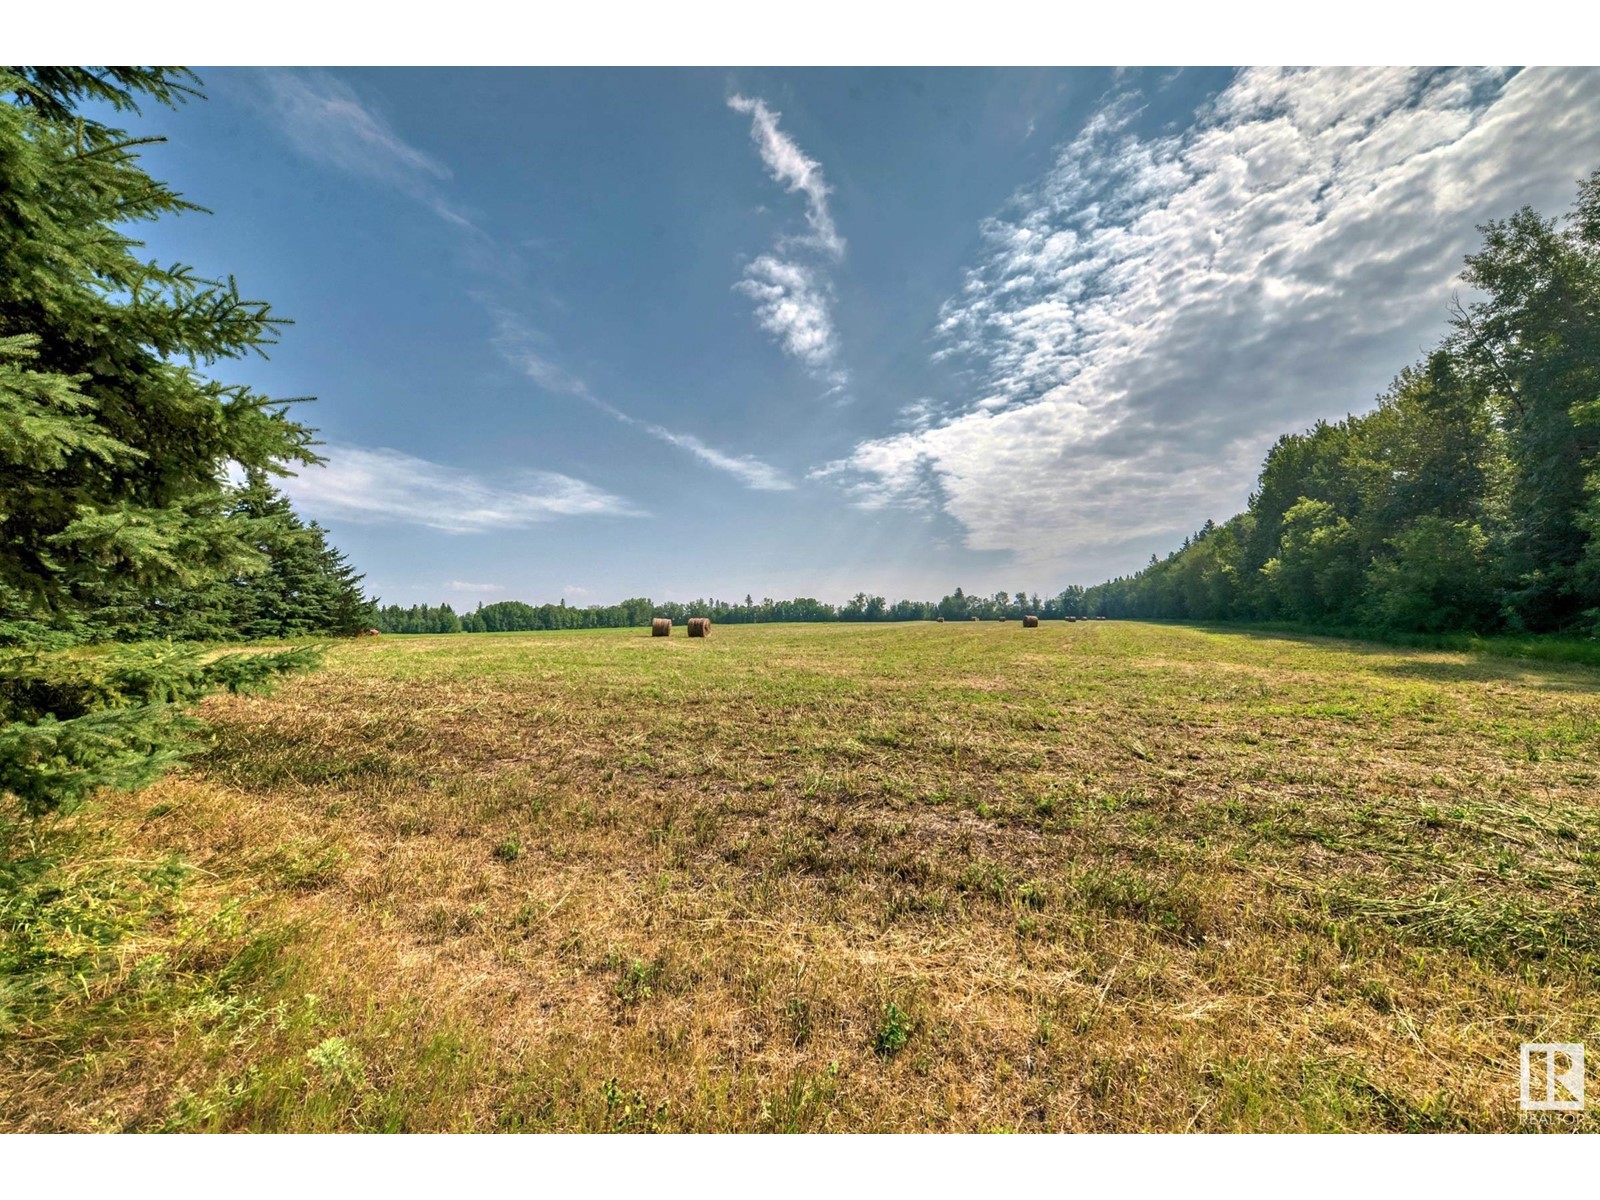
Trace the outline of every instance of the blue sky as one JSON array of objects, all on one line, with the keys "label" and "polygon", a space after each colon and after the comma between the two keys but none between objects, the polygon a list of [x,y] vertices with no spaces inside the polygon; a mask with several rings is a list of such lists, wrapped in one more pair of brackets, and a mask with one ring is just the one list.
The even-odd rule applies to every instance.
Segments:
[{"label": "blue sky", "polygon": [[1244,504],[1264,453],[1279,434],[1366,408],[1391,377],[1436,340],[1474,224],[1530,204],[1552,216],[1566,210],[1577,178],[1600,166],[1600,71],[1457,71],[317,69],[201,69],[208,101],[123,123],[170,139],[146,153],[149,169],[210,210],[146,229],[149,254],[226,275],[294,321],[268,361],[227,364],[216,373],[280,396],[317,395],[303,415],[321,430],[329,465],[285,482],[299,509],[325,524],[386,602],[613,601],[624,597],[939,596],[953,589],[1046,592],[1130,570]]}]

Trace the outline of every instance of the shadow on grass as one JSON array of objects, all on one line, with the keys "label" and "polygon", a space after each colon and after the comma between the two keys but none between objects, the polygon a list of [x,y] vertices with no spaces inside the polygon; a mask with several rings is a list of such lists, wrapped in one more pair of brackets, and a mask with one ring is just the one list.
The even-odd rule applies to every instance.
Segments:
[{"label": "shadow on grass", "polygon": [[[1568,638],[1486,638],[1475,635],[1386,635],[1369,631],[1311,630],[1283,624],[1239,624],[1148,620],[1131,622],[1236,636],[1260,642],[1280,642],[1374,658],[1401,659],[1371,664],[1371,669],[1385,674],[1437,683],[1506,681],[1559,690],[1600,692],[1600,643]],[[1422,655],[1453,653],[1472,656],[1465,662],[1450,662]]]},{"label": "shadow on grass", "polygon": [[347,752],[325,745],[309,745],[294,733],[258,724],[213,724],[214,743],[206,753],[195,758],[212,773],[235,787],[271,789],[289,784],[309,786],[346,782],[364,778],[391,778],[404,774],[400,765],[378,750],[362,747]]},{"label": "shadow on grass", "polygon": [[1592,668],[1570,663],[1529,663],[1524,660],[1506,659],[1477,660],[1463,663],[1416,659],[1386,664],[1376,664],[1374,670],[1401,678],[1443,684],[1504,681],[1550,690],[1585,692],[1600,692],[1600,674]]}]

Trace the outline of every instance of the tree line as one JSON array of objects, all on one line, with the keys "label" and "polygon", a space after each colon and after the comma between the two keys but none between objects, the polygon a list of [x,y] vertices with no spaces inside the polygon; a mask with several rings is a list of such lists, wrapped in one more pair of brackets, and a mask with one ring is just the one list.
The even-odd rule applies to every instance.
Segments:
[{"label": "tree line", "polygon": [[1214,620],[1283,620],[1327,626],[1420,631],[1600,634],[1600,174],[1599,170],[1580,183],[1575,208],[1562,220],[1546,219],[1529,208],[1481,227],[1483,247],[1467,257],[1461,280],[1475,290],[1471,304],[1452,304],[1448,335],[1418,363],[1404,368],[1370,413],[1282,437],[1269,452],[1246,509],[1219,526],[1209,521],[1172,553],[1135,573],[1087,589],[1088,610],[1113,616]]},{"label": "tree line", "polygon": [[883,597],[859,592],[848,603],[836,606],[813,598],[756,601],[748,594],[742,603],[711,598],[692,601],[656,603],[647,598],[632,598],[615,605],[575,607],[562,602],[534,606],[514,600],[479,605],[474,611],[458,613],[448,604],[387,605],[377,609],[373,627],[384,633],[416,634],[527,631],[647,626],[654,617],[665,617],[680,625],[693,616],[708,616],[717,624],[796,622],[892,622],[935,619],[966,620],[1019,619],[1026,613],[1052,618],[1087,616],[1084,588],[1074,585],[1047,599],[1036,594],[998,592],[991,596],[968,595],[960,588],[937,601],[888,601]]}]

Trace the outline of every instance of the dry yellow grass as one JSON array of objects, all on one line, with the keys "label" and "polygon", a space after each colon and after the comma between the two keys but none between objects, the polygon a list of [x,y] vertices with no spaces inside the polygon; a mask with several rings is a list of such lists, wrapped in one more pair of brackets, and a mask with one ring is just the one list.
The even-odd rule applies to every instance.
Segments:
[{"label": "dry yellow grass", "polygon": [[[188,771],[135,796],[105,796],[45,838],[72,841],[32,886],[40,899],[0,1025],[0,1129],[1022,1130],[1595,1129],[1594,1118],[1517,1112],[1519,1042],[1600,1040],[1600,673],[1582,668],[1150,625],[1053,622],[1021,639],[994,625],[720,627],[714,640],[652,639],[647,630],[369,640],[337,646],[325,671],[291,682],[273,698],[209,700],[215,747]],[[96,938],[71,903],[114,931]]]}]

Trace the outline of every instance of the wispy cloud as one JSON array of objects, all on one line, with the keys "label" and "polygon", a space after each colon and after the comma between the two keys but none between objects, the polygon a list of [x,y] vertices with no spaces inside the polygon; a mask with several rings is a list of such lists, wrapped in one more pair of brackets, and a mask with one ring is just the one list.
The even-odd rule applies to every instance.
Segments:
[{"label": "wispy cloud", "polygon": [[733,476],[750,489],[765,491],[791,491],[794,485],[777,469],[754,457],[730,455],[714,449],[692,435],[672,431],[660,426],[635,421],[628,419],[652,436],[685,450],[707,465]]},{"label": "wispy cloud", "polygon": [[491,594],[505,590],[502,585],[491,583],[478,583],[452,580],[445,585],[446,589],[453,592],[471,594]]},{"label": "wispy cloud", "polygon": [[485,297],[479,297],[493,324],[491,343],[503,359],[545,390],[576,396],[614,417],[631,423],[631,419],[594,396],[583,380],[565,370],[549,357],[548,338],[526,323],[508,308]]},{"label": "wispy cloud", "polygon": [[828,206],[829,189],[820,165],[804,153],[778,126],[779,113],[771,111],[762,99],[733,95],[726,101],[731,109],[751,117],[751,137],[770,176],[788,191],[804,196],[807,234],[779,237],[773,252],[759,256],[746,267],[744,278],[734,287],[755,300],[757,323],[775,337],[783,350],[837,391],[848,383],[848,375],[837,363],[839,344],[831,315],[832,285],[825,266],[843,260],[846,244],[837,229]]},{"label": "wispy cloud", "polygon": [[[406,141],[344,82],[322,70],[267,69],[259,73],[279,128],[299,150],[317,161],[400,189],[470,236],[471,262],[480,275],[504,277],[506,262],[516,262],[516,252],[488,237],[460,213],[445,189],[452,175],[446,166]],[[790,490],[794,486],[777,469],[753,457],[725,454],[692,436],[638,420],[593,395],[584,382],[556,363],[543,339],[511,317],[507,306],[482,288],[473,294],[495,324],[494,343],[504,357],[544,389],[579,397],[613,419],[690,453],[702,464],[731,475],[753,490]],[[826,187],[816,166],[799,153],[773,126],[774,174],[807,195],[816,244],[842,254],[843,248],[825,208]],[[796,329],[795,338],[815,340],[817,333]],[[763,107],[761,119],[776,121]]]},{"label": "wispy cloud", "polygon": [[492,309],[496,327],[495,345],[505,360],[546,390],[574,396],[615,421],[689,453],[705,465],[728,474],[752,490],[773,491],[791,491],[795,485],[776,468],[752,456],[727,454],[708,445],[696,436],[672,430],[634,417],[595,395],[584,381],[552,363],[543,355],[539,337],[505,309]]},{"label": "wispy cloud", "polygon": [[[729,108],[752,117],[751,136],[771,177],[789,191],[804,194],[806,206],[806,219],[811,232],[805,240],[834,259],[842,259],[845,249],[845,241],[838,233],[828,208],[827,199],[830,192],[819,163],[807,156],[792,139],[778,128],[779,113],[772,112],[762,99],[734,95],[727,100]],[[791,243],[799,239],[787,239]]]},{"label": "wispy cloud", "polygon": [[1585,71],[1256,70],[1240,73],[1185,132],[1153,138],[1132,132],[1140,97],[1126,93],[1103,107],[1057,155],[1052,170],[981,227],[984,254],[941,313],[939,357],[978,384],[961,405],[940,420],[867,441],[815,473],[839,481],[863,505],[934,502],[965,526],[969,549],[1010,551],[1025,561],[1055,568],[1124,569],[1140,540],[1175,534],[1240,508],[1264,452],[1278,434],[1357,407],[1441,331],[1452,280],[1477,240],[1473,225],[1530,203],[1548,214],[1565,210],[1576,179],[1600,160],[1600,73]]},{"label": "wispy cloud", "polygon": [[597,516],[631,517],[644,515],[626,500],[568,475],[545,471],[523,471],[488,477],[459,468],[432,462],[392,449],[329,445],[324,452],[328,465],[307,469],[283,481],[283,488],[298,508],[316,518],[360,523],[416,525],[454,534],[521,528],[562,517]]},{"label": "wispy cloud", "polygon": [[448,198],[443,186],[452,178],[448,167],[403,139],[380,114],[367,104],[346,83],[326,71],[311,70],[264,69],[259,74],[267,104],[279,129],[298,151],[317,161],[397,188],[432,209],[438,216],[466,231],[476,229]]}]

